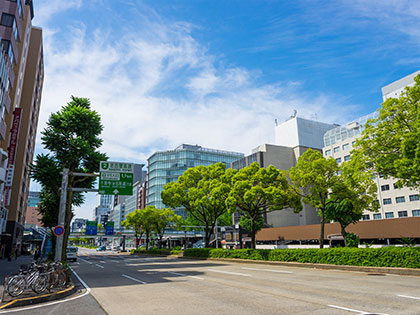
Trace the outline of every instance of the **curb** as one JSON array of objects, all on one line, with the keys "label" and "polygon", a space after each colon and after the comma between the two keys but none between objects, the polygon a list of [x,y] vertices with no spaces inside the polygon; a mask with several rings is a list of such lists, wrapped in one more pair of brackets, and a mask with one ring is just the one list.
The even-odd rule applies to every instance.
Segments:
[{"label": "curb", "polygon": [[57,300],[64,297],[68,296],[76,292],[77,290],[74,284],[71,284],[71,286],[61,291],[56,292],[54,293],[50,293],[38,296],[19,299],[16,299],[9,302],[1,306],[0,305],[0,310],[16,307],[26,306],[29,305],[41,303],[51,301]]},{"label": "curb", "polygon": [[178,256],[178,258],[183,259],[211,260],[214,261],[222,261],[238,263],[249,263],[253,264],[274,265],[306,268],[319,269],[336,270],[351,271],[371,273],[380,274],[392,274],[410,276],[420,276],[420,269],[407,268],[385,267],[356,266],[348,265],[339,265],[319,264],[307,263],[291,262],[269,261],[252,260],[246,259],[222,258],[204,258],[198,257]]}]

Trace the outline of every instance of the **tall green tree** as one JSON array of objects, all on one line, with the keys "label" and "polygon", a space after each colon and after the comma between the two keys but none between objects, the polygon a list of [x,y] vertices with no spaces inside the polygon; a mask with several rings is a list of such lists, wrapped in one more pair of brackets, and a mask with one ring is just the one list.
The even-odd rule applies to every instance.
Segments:
[{"label": "tall green tree", "polygon": [[232,177],[232,188],[226,201],[230,213],[238,211],[249,220],[249,231],[251,235],[251,244],[252,248],[256,248],[256,234],[261,227],[261,225],[257,223],[264,213],[287,208],[293,208],[297,212],[301,211],[302,207],[299,195],[290,186],[282,171],[277,169],[271,165],[266,168],[262,168],[255,162],[250,165],[240,170]]},{"label": "tall green tree", "polygon": [[[95,111],[91,109],[90,99],[71,96],[71,101],[61,108],[58,112],[51,114],[47,122],[47,126],[42,132],[41,140],[45,149],[49,151],[49,154],[45,154],[37,155],[32,170],[32,178],[37,181],[50,193],[56,196],[60,196],[59,190],[61,182],[61,172],[64,168],[68,168],[71,173],[76,172],[81,172],[90,173],[99,171],[99,162],[108,158],[104,154],[99,152],[102,141],[99,136],[103,129],[101,123],[99,114]],[[82,204],[84,200],[83,194],[73,192],[69,190],[67,196],[65,219],[65,228],[62,257],[65,258],[68,237],[70,232],[70,223],[73,216],[72,206],[77,206]],[[68,188],[92,188],[96,178],[88,177],[75,177],[72,173],[69,177]],[[48,174],[51,169],[55,171]],[[55,222],[59,221],[57,216]],[[52,208],[47,211],[53,211]],[[43,201],[41,198],[41,205]]]},{"label": "tall green tree", "polygon": [[167,208],[163,209],[156,209],[154,214],[153,225],[153,229],[159,240],[159,248],[162,248],[162,244],[163,238],[165,231],[169,226],[177,230],[184,221],[181,216],[175,214],[174,210]]},{"label": "tall green tree", "polygon": [[386,178],[391,177],[399,180],[398,185],[420,188],[420,81],[420,75],[414,78],[416,84],[412,87],[407,87],[399,98],[389,98],[382,105],[378,117],[367,122],[361,138],[356,143],[356,150],[355,154],[360,154],[365,161],[364,168],[371,168]]},{"label": "tall green tree", "polygon": [[205,228],[205,246],[208,247],[215,226],[216,220],[228,210],[225,201],[229,194],[231,187],[231,177],[235,174],[235,170],[231,169],[226,170],[226,166],[222,163],[218,163],[207,166],[198,166],[188,169],[178,178],[177,182],[173,182],[166,184],[161,194],[163,203],[172,208],[183,207],[189,215],[199,222]]},{"label": "tall green tree", "polygon": [[339,170],[337,162],[333,158],[325,159],[319,151],[308,149],[299,158],[296,166],[289,170],[289,177],[296,190],[303,198],[303,202],[317,209],[319,214],[321,223],[319,243],[322,249],[324,246],[325,212],[328,203],[333,201],[330,197],[330,191],[340,182],[338,174]]},{"label": "tall green tree", "polygon": [[373,179],[372,173],[367,171],[360,171],[360,164],[364,162],[359,159],[358,155],[352,157],[350,161],[342,163],[339,167],[340,172],[339,177],[339,181],[331,188],[329,200],[327,202],[325,212],[325,219],[329,221],[334,221],[339,223],[341,228],[341,233],[344,238],[345,244],[347,247],[347,234],[346,227],[351,224],[359,221],[362,217],[364,210],[376,212],[379,206],[377,200],[377,186]]}]

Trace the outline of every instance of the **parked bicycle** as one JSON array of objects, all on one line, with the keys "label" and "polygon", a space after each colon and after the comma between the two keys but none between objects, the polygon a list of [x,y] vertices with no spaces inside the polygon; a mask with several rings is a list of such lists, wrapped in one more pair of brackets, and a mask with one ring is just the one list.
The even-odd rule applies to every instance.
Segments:
[{"label": "parked bicycle", "polygon": [[20,269],[19,274],[12,276],[7,276],[5,280],[5,290],[11,297],[16,297],[22,294],[25,290],[30,288],[36,293],[41,293],[45,291],[48,287],[49,279],[48,273],[46,273],[46,265],[41,264],[37,265],[32,263],[29,268],[23,264]]},{"label": "parked bicycle", "polygon": [[67,272],[63,269],[62,264],[58,262],[55,262],[50,264],[48,270],[49,278],[49,282],[48,289],[50,290],[55,287],[63,287],[66,285],[67,281]]}]

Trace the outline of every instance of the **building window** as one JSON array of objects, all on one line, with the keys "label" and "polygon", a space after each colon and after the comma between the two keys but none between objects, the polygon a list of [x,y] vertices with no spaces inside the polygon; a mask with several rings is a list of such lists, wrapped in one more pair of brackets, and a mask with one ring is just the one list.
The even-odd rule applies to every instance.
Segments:
[{"label": "building window", "polygon": [[355,146],[356,142],[357,141],[353,141],[352,144],[353,148]]},{"label": "building window", "polygon": [[385,216],[387,219],[392,218],[394,218],[394,213],[392,212],[387,212],[386,211]]},{"label": "building window", "polygon": [[405,197],[403,196],[399,196],[401,197],[396,197],[396,203],[404,203],[405,201]]},{"label": "building window", "polygon": [[408,215],[407,211],[398,211],[398,217],[408,217]]},{"label": "building window", "polygon": [[9,40],[1,39],[1,46],[4,52],[9,55],[10,61],[12,65],[13,63],[14,58],[12,49],[11,44]]},{"label": "building window", "polygon": [[334,150],[333,148],[334,153],[336,153],[340,151],[340,147],[334,147]]},{"label": "building window", "polygon": [[362,220],[370,220],[370,215],[368,214],[366,214],[362,216]]},{"label": "building window", "polygon": [[343,150],[348,150],[349,148],[349,143],[345,143],[347,144],[343,144],[342,147]]},{"label": "building window", "polygon": [[420,216],[420,210],[412,210],[412,214],[414,218],[415,217]]},{"label": "building window", "polygon": [[325,151],[325,156],[330,156],[331,154],[331,149]]},{"label": "building window", "polygon": [[387,185],[381,185],[381,191],[386,191],[390,190],[390,188],[389,184],[385,184]]},{"label": "building window", "polygon": [[410,201],[418,201],[419,199],[419,195],[417,194],[413,195],[410,195],[409,197]]},{"label": "building window", "polygon": [[393,183],[394,190],[395,189],[399,189],[402,188],[398,185],[396,184],[398,183]]},{"label": "building window", "polygon": [[336,158],[336,161],[338,164],[342,162],[341,156],[340,158]]},{"label": "building window", "polygon": [[392,204],[392,202],[391,198],[386,198],[384,199],[383,200],[383,204],[385,205]]},{"label": "building window", "polygon": [[375,214],[373,214],[373,219],[376,220],[381,219],[381,214],[379,213]]},{"label": "building window", "polygon": [[9,27],[13,27],[14,21],[14,15],[9,14],[5,13],[2,13],[0,24]]},{"label": "building window", "polygon": [[344,161],[349,161],[350,159],[350,155],[346,155],[345,157],[344,155]]}]

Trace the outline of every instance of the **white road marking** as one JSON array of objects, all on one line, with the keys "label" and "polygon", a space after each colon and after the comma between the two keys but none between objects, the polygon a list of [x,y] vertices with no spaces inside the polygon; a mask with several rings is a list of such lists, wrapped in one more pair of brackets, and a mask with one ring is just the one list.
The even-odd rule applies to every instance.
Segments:
[{"label": "white road marking", "polygon": [[146,282],[139,280],[124,274],[122,274],[122,276],[132,280],[143,284],[147,284]]},{"label": "white road marking", "polygon": [[232,272],[225,271],[213,269],[206,269],[209,271],[221,273],[235,275],[243,276],[248,277],[252,277],[252,275],[240,273]]},{"label": "white road marking", "polygon": [[73,297],[66,299],[52,302],[40,305],[30,306],[28,307],[15,309],[6,311],[1,311],[0,309],[0,314],[7,313],[18,312],[33,309],[44,307],[57,304],[63,303],[69,301],[70,301],[83,297],[88,294],[90,294],[91,289],[87,286],[87,285],[71,267],[70,268],[73,273],[78,279],[86,289],[86,292],[79,296]]},{"label": "white road marking", "polygon": [[388,314],[372,312],[366,312],[358,310],[348,308],[344,307],[342,307],[334,305],[327,305],[330,307],[335,308],[352,312],[358,313],[360,315],[366,315],[370,314],[381,315],[390,315]]},{"label": "white road marking", "polygon": [[294,272],[286,271],[278,270],[266,269],[250,268],[244,267],[240,269],[250,270],[261,271],[271,272],[280,273],[283,273],[291,274]]},{"label": "white road marking", "polygon": [[89,264],[91,264],[93,263],[84,259],[81,258],[79,259]]},{"label": "white road marking", "polygon": [[189,275],[175,272],[169,272],[168,270],[168,273],[176,275],[189,277],[201,280],[205,280],[203,278],[196,276]]},{"label": "white road marking", "polygon": [[98,265],[100,264],[94,264],[97,266],[103,269],[105,267],[100,265]]},{"label": "white road marking", "polygon": [[420,300],[420,297],[409,296],[405,295],[398,295],[396,296],[407,298],[418,300]]},{"label": "white road marking", "polygon": [[101,263],[106,263],[106,262],[102,260],[102,261],[99,262]]}]

